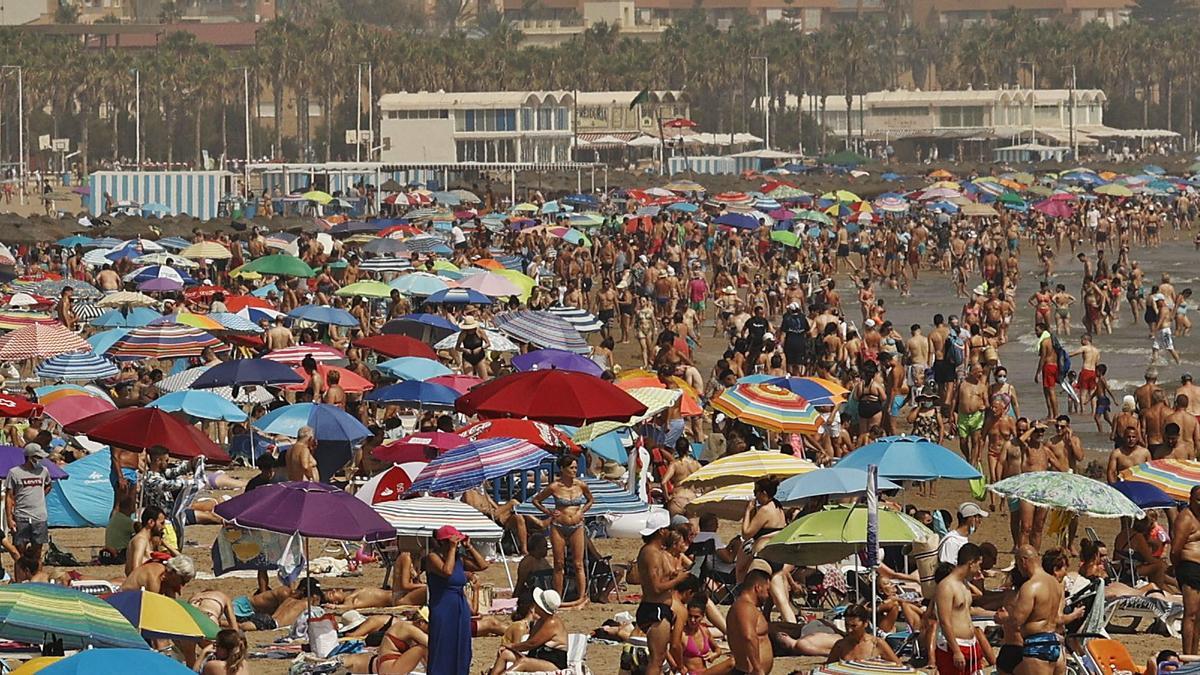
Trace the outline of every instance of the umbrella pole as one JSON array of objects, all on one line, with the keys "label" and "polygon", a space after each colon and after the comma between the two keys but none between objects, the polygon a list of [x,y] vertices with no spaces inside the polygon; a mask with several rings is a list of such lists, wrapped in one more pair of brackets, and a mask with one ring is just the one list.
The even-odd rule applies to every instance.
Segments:
[{"label": "umbrella pole", "polygon": [[305,635],[309,643],[310,652],[312,647],[311,636],[307,630],[311,623],[312,616],[311,611],[312,607],[311,584],[311,572],[309,560],[309,537],[303,537],[306,583],[306,630]]},{"label": "umbrella pole", "polygon": [[878,607],[877,584],[878,578],[877,567],[872,567],[870,573],[871,579],[872,599],[871,597],[872,615],[872,631],[877,631],[877,613]]}]

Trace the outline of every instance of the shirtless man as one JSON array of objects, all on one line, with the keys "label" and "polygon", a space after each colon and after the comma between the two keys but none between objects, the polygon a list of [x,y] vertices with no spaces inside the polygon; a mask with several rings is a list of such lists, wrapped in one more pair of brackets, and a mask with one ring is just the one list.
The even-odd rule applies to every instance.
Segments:
[{"label": "shirtless man", "polygon": [[[309,604],[325,604],[326,599],[318,582],[310,579],[302,579],[294,590],[286,585],[263,593],[259,593],[248,599],[244,595],[234,599],[233,604],[241,629],[246,631],[261,630],[273,630],[279,627],[290,627],[307,608]],[[308,595],[313,596],[310,602]]]},{"label": "shirtless man", "polygon": [[1186,453],[1187,457],[1179,458],[1193,459],[1200,444],[1200,425],[1197,421],[1196,417],[1189,412],[1191,405],[1189,397],[1184,394],[1176,394],[1174,402],[1174,407],[1171,413],[1166,416],[1166,424],[1176,424],[1179,429],[1179,441],[1172,450],[1173,453]]},{"label": "shirtless man", "polygon": [[105,264],[101,270],[97,274],[95,279],[97,287],[104,292],[109,293],[118,291],[121,287],[121,279],[119,274],[112,268],[111,264]]},{"label": "shirtless man", "polygon": [[1200,486],[1195,486],[1190,489],[1188,506],[1176,515],[1171,531],[1170,561],[1174,566],[1175,574],[1182,592],[1184,603],[1184,615],[1182,621],[1182,651],[1186,654],[1196,654],[1200,635]]},{"label": "shirtless man", "polygon": [[649,655],[645,675],[661,675],[667,655],[674,614],[672,607],[674,587],[689,576],[689,571],[676,569],[674,559],[664,548],[664,542],[670,534],[669,516],[660,511],[651,514],[647,522],[647,527],[641,531],[644,543],[635,562],[642,593],[642,599],[636,611],[636,624],[646,635]]},{"label": "shirtless man", "polygon": [[1053,346],[1053,341],[1048,334],[1048,324],[1038,323],[1034,331],[1039,337],[1039,361],[1034,377],[1035,382],[1041,382],[1049,419],[1058,417],[1057,388],[1060,377],[1066,373],[1059,373],[1057,355]]},{"label": "shirtless man", "polygon": [[727,615],[727,634],[734,668],[729,672],[735,675],[767,675],[772,671],[774,654],[771,641],[768,637],[769,624],[761,609],[762,604],[770,597],[771,566],[765,561],[758,559],[752,562]]},{"label": "shirtless man", "polygon": [[960,451],[974,466],[983,462],[983,448],[981,433],[984,427],[988,396],[988,387],[981,364],[976,363],[970,367],[967,377],[958,386],[956,406],[957,430],[960,443]]},{"label": "shirtless man", "polygon": [[[1018,440],[1022,447],[1022,472],[1047,471],[1065,471],[1068,467],[1059,464],[1051,446],[1044,441],[1047,428],[1044,423],[1036,420]],[[1039,549],[1044,528],[1047,510],[1022,500],[1019,504],[1020,520],[1020,534],[1018,540],[1013,543],[1018,546],[1029,544]]]},{"label": "shirtless man", "polygon": [[1171,410],[1165,403],[1166,393],[1161,389],[1154,389],[1151,394],[1151,402],[1149,407],[1142,409],[1141,418],[1142,434],[1153,459],[1161,459],[1168,450],[1165,446],[1163,435],[1163,429]]},{"label": "shirtless man", "polygon": [[611,323],[616,314],[618,294],[610,279],[605,277],[602,282],[602,287],[595,297],[596,316],[601,323],[601,337],[609,337],[611,328]]},{"label": "shirtless man", "polygon": [[1017,548],[1016,564],[1027,579],[1018,590],[1012,611],[1012,620],[1018,626],[1023,640],[1022,659],[1013,672],[1017,675],[1053,675],[1062,655],[1061,639],[1057,633],[1059,626],[1064,593],[1058,581],[1043,569],[1038,551],[1033,547],[1027,545]]},{"label": "shirtless man", "polygon": [[[129,575],[138,567],[151,560],[151,555],[156,549],[157,545],[167,546],[162,541],[165,530],[166,517],[162,509],[155,506],[148,506],[143,509],[141,517],[139,530],[131,538],[126,551],[125,574]],[[167,549],[174,554],[179,552]]]},{"label": "shirtless man", "polygon": [[187,555],[178,555],[164,562],[153,561],[144,563],[135,569],[122,583],[119,590],[146,590],[177,599],[185,585],[195,577],[194,561]]},{"label": "shirtless man", "polygon": [[[1049,443],[1058,466],[1065,466],[1064,471],[1071,473],[1078,473],[1078,465],[1085,457],[1081,439],[1074,433],[1070,418],[1066,415],[1059,415],[1055,421],[1055,435],[1050,439]],[[1069,552],[1074,553],[1078,526],[1078,517],[1073,513],[1068,515],[1068,530],[1066,547]]]},{"label": "shirtless man", "polygon": [[285,455],[287,477],[289,481],[310,481],[315,482],[319,480],[317,464],[312,451],[314,442],[312,427],[305,426],[300,428],[296,440],[287,451]]},{"label": "shirtless man", "polygon": [[1138,429],[1132,427],[1125,427],[1121,445],[1110,453],[1107,464],[1106,475],[1106,482],[1111,484],[1118,481],[1121,472],[1134,466],[1150,461],[1152,457],[1150,451],[1141,445]]},{"label": "shirtless man", "polygon": [[1080,337],[1080,348],[1068,354],[1072,357],[1080,356],[1082,360],[1075,387],[1079,394],[1081,409],[1086,410],[1091,403],[1095,387],[1097,374],[1096,367],[1100,363],[1101,353],[1099,349],[1093,345],[1091,335],[1086,333]]},{"label": "shirtless man", "polygon": [[[1029,430],[1029,422],[1025,417],[1016,419],[1013,433],[1003,439],[1000,461],[1000,472],[997,477],[1001,479],[1016,475],[1022,472],[1024,457],[1023,446],[1019,438]],[[1021,523],[1020,500],[1008,500],[1009,517],[1011,538],[1014,543],[1020,541]]]},{"label": "shirtless man", "polygon": [[910,328],[911,337],[906,342],[909,362],[913,365],[921,369],[925,369],[932,365],[930,340],[931,339],[923,334],[920,324],[913,324]]},{"label": "shirtless man", "polygon": [[1195,385],[1191,373],[1184,373],[1180,378],[1181,384],[1176,390],[1176,396],[1181,395],[1185,395],[1189,402],[1187,412],[1195,417],[1200,421],[1200,386]]},{"label": "shirtless man", "polygon": [[956,567],[937,585],[934,596],[934,608],[937,616],[938,630],[936,638],[935,662],[939,675],[972,675],[982,672],[984,664],[983,651],[977,640],[971,617],[971,599],[970,582],[981,573],[981,551],[977,545],[968,542],[959,549]]},{"label": "shirtless man", "polygon": [[284,316],[279,316],[275,318],[274,324],[270,329],[266,331],[265,338],[269,350],[273,351],[293,346],[295,345],[295,340],[291,330],[284,326]]},{"label": "shirtless man", "polygon": [[1140,413],[1151,406],[1153,392],[1162,388],[1157,384],[1158,372],[1157,368],[1151,367],[1145,371],[1144,377],[1145,383],[1136,388],[1133,395],[1137,403],[1137,408]]}]

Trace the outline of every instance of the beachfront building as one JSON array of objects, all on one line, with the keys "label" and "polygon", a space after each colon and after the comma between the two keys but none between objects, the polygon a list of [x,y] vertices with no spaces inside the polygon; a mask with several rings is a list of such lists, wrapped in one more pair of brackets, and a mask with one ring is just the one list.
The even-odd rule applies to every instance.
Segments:
[{"label": "beachfront building", "polygon": [[379,98],[381,161],[398,163],[417,162],[565,162],[573,160],[573,148],[597,143],[623,143],[641,135],[658,135],[659,122],[688,116],[688,104],[680,91],[650,92],[646,100],[630,107],[638,92],[515,91],[511,92],[445,92],[389,93]]},{"label": "beachfront building", "polygon": [[893,90],[852,95],[849,110],[844,95],[806,96],[799,101],[802,110],[813,117],[828,134],[865,149],[891,148],[897,158],[905,160],[940,158],[976,159],[988,156],[992,148],[1023,143],[1039,143],[1077,149],[1079,154],[1178,138],[1178,133],[1162,130],[1120,130],[1104,125],[1104,107],[1108,97],[1099,89],[1010,89],[943,91]]}]

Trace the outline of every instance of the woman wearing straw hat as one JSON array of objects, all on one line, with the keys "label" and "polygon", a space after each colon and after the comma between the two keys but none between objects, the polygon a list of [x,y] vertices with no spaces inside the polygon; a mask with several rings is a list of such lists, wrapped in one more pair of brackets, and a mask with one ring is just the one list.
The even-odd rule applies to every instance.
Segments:
[{"label": "woman wearing straw hat", "polygon": [[490,348],[490,343],[486,334],[482,331],[476,319],[471,316],[467,316],[460,325],[460,331],[455,347],[464,374],[472,374],[483,379],[489,379],[490,375],[487,354]]},{"label": "woman wearing straw hat", "polygon": [[491,671],[491,675],[499,675],[506,672],[538,672],[562,670],[568,668],[568,633],[563,621],[556,615],[562,601],[559,593],[553,590],[534,589],[533,595],[535,619],[529,628],[529,636],[523,641],[498,650],[496,661]]}]

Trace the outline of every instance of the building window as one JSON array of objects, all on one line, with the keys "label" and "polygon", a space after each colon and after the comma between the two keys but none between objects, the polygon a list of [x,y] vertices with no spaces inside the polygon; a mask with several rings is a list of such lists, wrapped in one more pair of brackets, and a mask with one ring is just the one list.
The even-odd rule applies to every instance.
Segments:
[{"label": "building window", "polygon": [[959,128],[980,127],[984,126],[984,111],[982,107],[976,106],[947,106],[939,109],[939,126],[946,128]]},{"label": "building window", "polygon": [[537,130],[542,131],[553,130],[552,122],[553,108],[544,107],[544,108],[537,108]]},{"label": "building window", "polygon": [[570,128],[568,115],[568,111],[566,107],[558,107],[556,111],[555,129],[560,130],[569,130]]},{"label": "building window", "polygon": [[535,130],[534,121],[534,112],[532,108],[521,108],[521,131],[530,131]]}]

